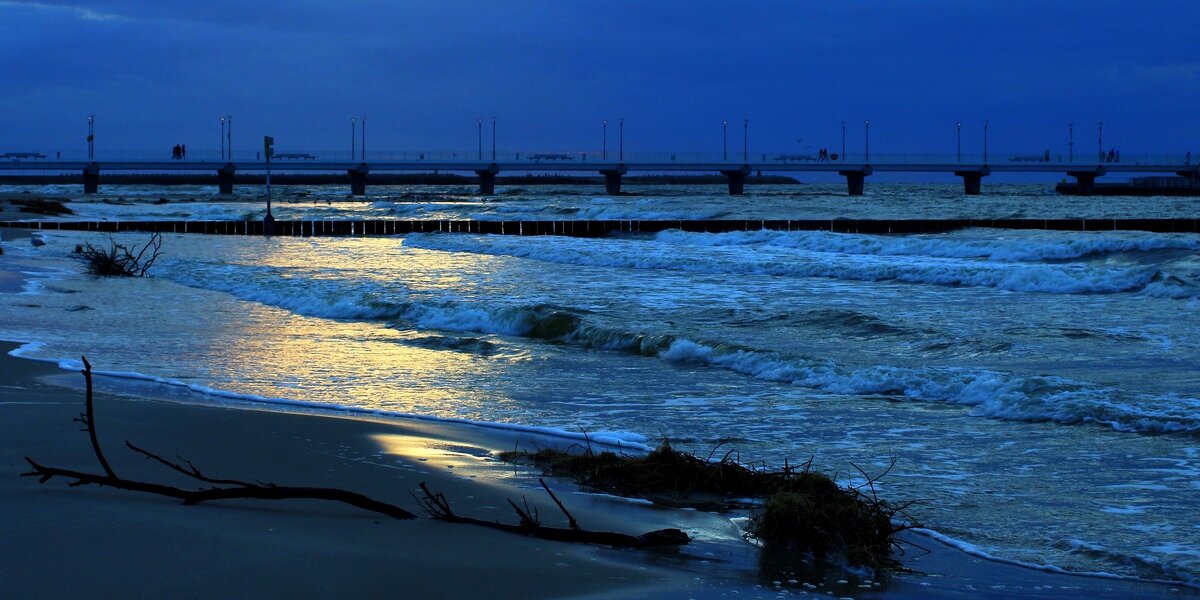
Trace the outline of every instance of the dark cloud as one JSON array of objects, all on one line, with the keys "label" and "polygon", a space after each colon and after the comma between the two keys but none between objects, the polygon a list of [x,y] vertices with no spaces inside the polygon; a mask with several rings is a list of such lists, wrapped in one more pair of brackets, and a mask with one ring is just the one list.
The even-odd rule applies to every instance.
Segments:
[{"label": "dark cloud", "polygon": [[95,113],[108,148],[142,149],[188,140],[193,147],[216,146],[217,114],[234,114],[240,140],[270,132],[293,147],[342,147],[351,115],[368,115],[372,146],[380,148],[472,148],[476,118],[499,118],[502,146],[577,149],[599,146],[600,120],[625,117],[628,148],[715,151],[720,141],[720,120],[750,118],[752,146],[770,151],[837,145],[842,120],[850,122],[852,145],[861,139],[862,120],[871,119],[874,151],[949,151],[956,122],[964,122],[964,143],[978,144],[985,118],[995,147],[1026,151],[1065,145],[1066,123],[1077,122],[1077,133],[1104,119],[1107,138],[1130,153],[1195,148],[1200,132],[1192,114],[1200,96],[1200,43],[1193,29],[1200,10],[1194,2],[1026,1],[891,0],[832,2],[650,2],[629,0],[534,2],[263,2],[214,0],[188,3],[118,0],[44,2],[0,1],[0,54],[8,58],[0,76],[0,126],[6,146],[49,148],[79,145],[85,115]]}]

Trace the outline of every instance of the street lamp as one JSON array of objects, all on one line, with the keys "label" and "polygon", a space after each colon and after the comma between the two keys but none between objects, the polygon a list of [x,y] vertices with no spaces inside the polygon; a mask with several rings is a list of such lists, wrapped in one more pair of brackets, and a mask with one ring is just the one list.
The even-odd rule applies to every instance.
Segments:
[{"label": "street lamp", "polygon": [[1098,139],[1099,161],[1104,163],[1104,155],[1102,139],[1102,135],[1103,121],[1098,122]]},{"label": "street lamp", "polygon": [[864,123],[865,138],[864,155],[864,162],[869,162],[869,120],[865,120]]},{"label": "street lamp", "polygon": [[1068,123],[1069,133],[1069,139],[1068,143],[1069,149],[1069,162],[1073,162],[1073,123]]},{"label": "street lamp", "polygon": [[727,154],[727,144],[728,136],[727,132],[728,126],[728,120],[723,120],[723,161],[728,161]]},{"label": "street lamp", "polygon": [[88,134],[87,138],[88,146],[88,160],[94,160],[94,123],[95,115],[89,115],[87,119],[88,121]]},{"label": "street lamp", "polygon": [[623,162],[623,127],[624,119],[620,117],[619,122],[619,160]]},{"label": "street lamp", "polygon": [[494,116],[492,119],[492,160],[495,161],[496,159],[496,119]]},{"label": "street lamp", "polygon": [[984,164],[988,164],[988,121],[985,120],[983,123],[984,143],[984,153],[983,160]]},{"label": "street lamp", "polygon": [[607,119],[602,120],[602,160],[607,160]]},{"label": "street lamp", "polygon": [[228,160],[232,161],[232,143],[231,139],[232,131],[232,115],[227,115],[226,117],[228,124],[226,131],[226,144],[228,156]]},{"label": "street lamp", "polygon": [[226,157],[225,140],[225,124],[226,116],[220,116],[219,118],[221,129],[220,139],[221,153],[220,159],[224,161]]},{"label": "street lamp", "polygon": [[846,122],[842,120],[841,124],[842,130],[842,137],[841,158],[844,162],[846,159]]},{"label": "street lamp", "polygon": [[482,125],[483,121],[480,117],[477,120],[477,159],[482,161]]},{"label": "street lamp", "polygon": [[957,148],[957,161],[961,163],[961,121],[956,124]]},{"label": "street lamp", "polygon": [[353,161],[355,157],[355,148],[357,139],[356,132],[356,125],[357,119],[353,117],[349,120],[351,121],[352,129],[351,146],[350,144],[351,152],[351,160]]},{"label": "street lamp", "polygon": [[744,128],[743,137],[744,146],[743,149],[743,161],[748,163],[748,119],[744,118],[743,121],[743,130]]}]

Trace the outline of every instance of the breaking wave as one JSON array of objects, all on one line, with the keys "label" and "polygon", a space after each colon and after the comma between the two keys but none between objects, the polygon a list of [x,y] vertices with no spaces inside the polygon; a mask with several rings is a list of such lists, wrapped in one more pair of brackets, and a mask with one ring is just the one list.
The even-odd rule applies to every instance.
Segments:
[{"label": "breaking wave", "polygon": [[1096,294],[1139,292],[1158,297],[1179,298],[1200,298],[1200,287],[1150,266],[1120,266],[1010,262],[995,262],[928,256],[916,261],[909,255],[863,254],[836,254],[826,251],[771,248],[715,248],[682,252],[674,245],[655,240],[619,239],[576,240],[567,238],[415,234],[405,238],[405,245],[425,249],[518,257],[570,265],[642,269],[656,269],[711,274],[758,275],[789,277],[816,277],[862,281],[897,281],[905,283],[951,286],[988,287],[1006,291],[1039,293]]},{"label": "breaking wave", "polygon": [[1051,232],[1027,231],[1002,233],[973,231],[970,239],[955,234],[892,236],[837,233],[822,231],[785,232],[768,230],[712,234],[675,231],[657,233],[656,240],[675,245],[700,247],[723,246],[762,246],[808,250],[816,252],[894,256],[919,256],[966,259],[982,259],[1005,262],[1050,261],[1069,260],[1110,253],[1164,250],[1200,250],[1200,236],[1193,234],[1153,234],[1137,232]]},{"label": "breaking wave", "polygon": [[493,334],[548,340],[589,348],[630,353],[677,363],[724,369],[762,380],[801,386],[827,394],[866,395],[969,406],[975,415],[1012,420],[1103,424],[1121,432],[1200,432],[1200,399],[1169,395],[1140,394],[1051,376],[1027,376],[983,369],[961,368],[915,368],[880,365],[847,365],[826,358],[797,355],[721,342],[694,339],[675,332],[648,332],[632,327],[595,322],[586,312],[547,304],[482,305],[454,300],[386,299],[355,283],[325,280],[318,286],[306,280],[244,275],[266,267],[238,267],[241,277],[220,265],[196,265],[190,269],[171,269],[167,277],[185,285],[226,292],[242,299],[280,307],[306,316],[358,320],[397,321],[404,327],[462,333]]}]

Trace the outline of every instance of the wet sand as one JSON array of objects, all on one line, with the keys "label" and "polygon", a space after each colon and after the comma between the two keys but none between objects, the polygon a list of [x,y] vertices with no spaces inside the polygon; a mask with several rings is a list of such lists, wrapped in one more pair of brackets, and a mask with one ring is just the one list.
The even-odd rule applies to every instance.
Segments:
[{"label": "wet sand", "polygon": [[[679,572],[638,565],[628,551],[542,541],[476,527],[419,519],[403,522],[328,501],[232,501],[187,507],[170,498],[91,486],[71,489],[60,479],[43,484],[17,475],[28,470],[23,455],[48,465],[100,473],[86,436],[72,420],[82,409],[82,394],[38,378],[61,373],[54,366],[4,356],[0,357],[0,545],[0,584],[6,598],[101,597],[142,598],[180,597],[475,597],[658,597],[689,584]],[[125,439],[169,457],[184,456],[211,476],[269,481],[282,485],[341,487],[420,511],[410,495],[421,481],[445,493],[462,514],[510,520],[506,499],[527,494],[549,520],[557,515],[533,492],[494,481],[480,483],[454,470],[452,462],[483,463],[487,450],[450,443],[435,431],[388,423],[206,407],[98,393],[96,417],[103,446],[116,473],[127,478],[190,486],[196,484],[122,447]],[[633,534],[654,528],[642,519],[613,515],[602,524]],[[584,522],[598,522],[583,508],[576,514]]]}]

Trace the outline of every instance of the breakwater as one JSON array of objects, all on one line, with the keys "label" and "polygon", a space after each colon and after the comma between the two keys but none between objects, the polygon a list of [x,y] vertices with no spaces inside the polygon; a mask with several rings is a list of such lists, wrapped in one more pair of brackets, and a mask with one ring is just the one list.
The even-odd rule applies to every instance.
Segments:
[{"label": "breakwater", "polygon": [[[654,233],[669,230],[703,233],[767,230],[784,231],[827,231],[843,233],[885,234],[939,233],[969,228],[1076,231],[1110,231],[1119,230],[1194,233],[1200,232],[1200,218],[1148,218],[1144,219],[821,219],[795,220],[552,220],[530,221],[428,220],[326,220],[274,221],[272,235],[293,237],[328,236],[382,236],[437,232],[527,236],[552,235],[579,237],[598,237],[623,233]],[[264,224],[262,220],[180,221],[0,221],[0,227],[24,229],[106,232],[147,232],[225,235],[264,235]]]}]

